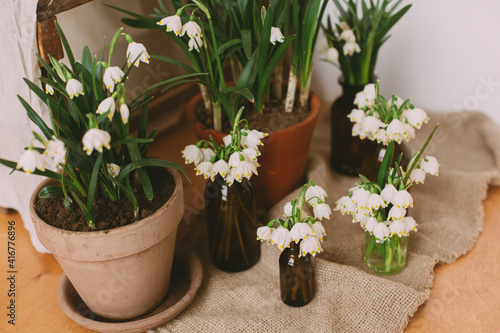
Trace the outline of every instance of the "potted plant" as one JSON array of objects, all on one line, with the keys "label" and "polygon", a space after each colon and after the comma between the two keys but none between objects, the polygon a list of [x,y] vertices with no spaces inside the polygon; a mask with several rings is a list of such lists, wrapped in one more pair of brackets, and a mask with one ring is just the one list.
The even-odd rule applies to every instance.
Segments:
[{"label": "potted plant", "polygon": [[[233,129],[223,140],[224,144],[220,145],[210,136],[210,140],[201,140],[195,145],[189,145],[182,152],[186,164],[194,163],[197,175],[202,175],[208,180],[204,191],[209,251],[211,260],[216,267],[227,272],[236,272],[248,269],[254,265],[260,257],[260,245],[254,236],[257,229],[257,217],[255,192],[251,179],[254,174],[258,174],[257,168],[260,166],[257,159],[260,154],[259,149],[266,134],[255,130],[249,130],[245,120],[240,118],[244,109],[241,107],[235,118]],[[239,125],[245,125],[242,130]]]},{"label": "potted plant", "polygon": [[[315,184],[314,180],[310,180],[308,183],[304,184],[298,198],[286,203],[284,207],[284,218],[275,219],[269,222],[267,226],[260,227],[257,231],[257,240],[278,246],[281,252],[279,260],[280,276],[280,288],[282,301],[289,306],[298,307],[308,304],[312,299],[314,291],[314,280],[311,256],[315,256],[323,251],[321,244],[326,233],[325,229],[320,221],[324,218],[330,219],[331,208],[324,202],[327,194],[323,188]],[[311,206],[313,210],[313,215],[308,210]]]},{"label": "potted plant", "polygon": [[352,131],[352,136],[357,136],[362,140],[366,139],[362,153],[362,174],[372,181],[376,181],[379,169],[388,144],[392,141],[395,141],[395,151],[393,161],[402,154],[400,166],[406,168],[411,157],[411,153],[409,148],[405,143],[416,137],[415,136],[416,129],[420,129],[422,125],[430,120],[426,112],[420,108],[416,108],[410,103],[410,99],[404,100],[394,94],[389,101],[379,94],[380,83],[378,79],[375,84],[370,84],[366,85],[363,91],[357,93],[354,102],[358,108],[353,109],[348,117],[353,124]]},{"label": "potted plant", "polygon": [[[183,213],[183,188],[179,170],[185,174],[183,167],[174,163],[146,156],[155,131],[147,133],[148,98],[137,104],[125,103],[125,82],[134,65],[139,66],[140,62],[150,62],[146,48],[119,29],[110,42],[107,61],[92,56],[88,47],[83,48],[82,62],[77,62],[60,27],[55,23],[62,40],[70,67],[49,56],[51,65],[39,58],[48,76],[40,78],[45,86],[45,92],[31,81],[24,79],[29,87],[49,109],[51,126],[45,123],[23,98],[18,96],[30,118],[41,131],[33,133],[33,138],[17,163],[0,159],[0,163],[17,170],[50,178],[41,183],[32,195],[30,211],[38,237],[42,243],[54,256],[81,297],[92,311],[99,316],[112,319],[127,319],[136,317],[152,310],[162,302],[168,290],[177,228]],[[121,36],[128,41],[126,64],[120,67],[112,64],[113,51]],[[129,131],[129,119],[135,112],[140,117],[138,134],[135,138]]]},{"label": "potted plant", "polygon": [[[201,95],[193,99],[188,105],[188,115],[199,138],[207,140],[211,134],[218,143],[232,128],[235,112],[242,102],[246,107],[244,118],[248,120],[249,128],[269,132],[269,137],[264,139],[265,147],[260,158],[262,166],[255,182],[260,207],[268,208],[299,185],[304,173],[313,130],[319,113],[320,104],[316,95],[309,96],[313,52],[320,27],[318,23],[326,7],[326,2],[316,1],[301,2],[297,0],[283,0],[271,1],[269,6],[260,6],[254,1],[233,2],[225,1],[202,2],[195,0],[187,5],[172,0],[176,13],[170,13],[161,2],[152,17],[146,17],[124,10],[120,10],[136,18],[123,20],[131,26],[164,30],[185,52],[192,66],[187,66],[165,56],[156,57],[180,66],[188,72],[210,72],[210,77],[200,78]],[[283,94],[283,70],[285,55],[292,44],[291,70],[289,75],[287,93]],[[221,94],[234,91],[234,96],[225,103]],[[200,33],[192,36],[186,32],[195,25]],[[224,72],[224,67],[230,70],[232,78]],[[297,82],[300,88],[296,99]],[[274,176],[281,175],[279,180]]]},{"label": "potted plant", "polygon": [[436,125],[421,149],[412,156],[407,168],[401,167],[402,152],[394,163],[393,156],[395,149],[395,141],[391,140],[388,144],[376,181],[371,181],[366,177],[360,174],[360,183],[349,190],[349,194],[339,199],[336,203],[335,209],[343,214],[353,215],[353,223],[359,223],[365,231],[365,246],[364,259],[368,267],[378,274],[387,275],[395,274],[403,270],[406,264],[408,237],[411,231],[417,231],[417,224],[414,218],[407,215],[407,209],[413,206],[413,199],[408,190],[414,183],[423,183],[427,173],[437,176],[439,171],[439,164],[436,158],[431,156],[423,157],[423,153],[434,134],[438,125]]},{"label": "potted plant", "polygon": [[361,172],[362,146],[360,139],[351,136],[352,125],[346,118],[352,108],[355,97],[366,85],[375,81],[374,71],[380,47],[390,38],[389,31],[410,8],[410,4],[398,10],[400,0],[391,5],[392,0],[385,0],[381,1],[349,0],[342,3],[338,0],[332,0],[338,12],[337,22],[332,24],[331,17],[323,28],[329,48],[326,52],[326,60],[339,68],[342,73],[339,82],[344,92],[333,104],[331,110],[331,125],[332,131],[330,164],[334,170],[345,175],[356,176]]}]

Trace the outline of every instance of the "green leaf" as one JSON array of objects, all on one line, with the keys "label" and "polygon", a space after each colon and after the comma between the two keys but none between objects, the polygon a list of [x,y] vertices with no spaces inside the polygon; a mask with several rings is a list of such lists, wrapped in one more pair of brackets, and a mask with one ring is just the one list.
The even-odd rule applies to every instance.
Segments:
[{"label": "green leaf", "polygon": [[69,62],[73,71],[76,71],[75,66],[75,59],[70,46],[65,35],[56,20],[55,22],[55,26],[58,32]]},{"label": "green leaf", "polygon": [[111,66],[111,62],[113,54],[114,54],[114,50],[119,39],[121,35],[120,35],[123,29],[121,26],[115,33],[110,43],[109,49],[108,62],[108,66]]},{"label": "green leaf", "polygon": [[245,55],[249,60],[252,55],[252,37],[251,30],[247,29],[243,29],[242,31],[241,29],[241,38]]},{"label": "green leaf", "polygon": [[100,168],[103,155],[102,153],[99,153],[96,161],[93,168],[89,185],[87,201],[87,209],[90,215],[93,215],[93,208],[94,200],[96,192],[97,181],[98,177],[99,169]]},{"label": "green leaf", "polygon": [[131,172],[138,169],[146,167],[161,167],[179,170],[184,174],[187,179],[191,182],[189,177],[184,167],[178,163],[167,161],[161,159],[155,158],[146,158],[141,160],[136,161],[129,164],[122,169],[116,179],[119,181],[121,181]]},{"label": "green leaf", "polygon": [[61,187],[60,186],[50,185],[41,189],[39,193],[39,197],[42,199],[45,199],[56,196],[64,196],[64,194]]},{"label": "green leaf", "polygon": [[390,141],[388,145],[382,162],[379,171],[378,175],[377,182],[382,189],[385,185],[387,180],[388,173],[390,168],[394,153],[395,147],[395,143],[394,141]]},{"label": "green leaf", "polygon": [[146,143],[150,143],[154,140],[150,139],[140,138],[135,138],[131,136],[128,137],[111,143],[111,147],[115,147],[120,145],[133,143],[137,144]]},{"label": "green leaf", "polygon": [[161,55],[151,55],[151,58],[157,59],[174,65],[180,68],[189,73],[195,73],[196,71],[191,67],[177,60],[167,56]]},{"label": "green leaf", "polygon": [[[150,179],[147,173],[146,169],[138,169],[137,174],[142,185],[145,194],[149,201],[153,199],[153,191]],[[131,160],[135,162],[142,160],[142,157],[138,148],[137,143],[133,142],[128,142],[127,145]]]},{"label": "green leaf", "polygon": [[27,112],[29,118],[36,124],[48,140],[52,139],[53,133],[53,132],[45,123],[33,109],[21,96],[17,95]]}]

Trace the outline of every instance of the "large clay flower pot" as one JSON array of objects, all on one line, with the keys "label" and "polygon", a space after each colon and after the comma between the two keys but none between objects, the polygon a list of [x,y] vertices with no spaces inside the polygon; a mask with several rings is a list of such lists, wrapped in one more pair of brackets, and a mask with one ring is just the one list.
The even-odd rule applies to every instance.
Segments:
[{"label": "large clay flower pot", "polygon": [[[311,114],[303,121],[291,127],[275,132],[270,132],[268,137],[262,140],[264,145],[261,149],[262,154],[258,159],[261,165],[258,169],[258,176],[251,177],[255,188],[258,208],[267,209],[271,207],[281,199],[299,186],[304,175],[314,128],[317,122],[321,105],[318,96],[311,92],[310,102]],[[195,112],[196,107],[202,102],[200,93],[188,103],[187,113],[192,127],[199,139],[209,140],[210,135],[221,145],[222,139],[227,134],[206,128],[196,117]]]},{"label": "large clay flower pot", "polygon": [[35,189],[30,202],[30,213],[38,236],[41,242],[54,256],[79,294],[91,311],[102,317],[113,319],[130,319],[151,311],[162,302],[167,293],[169,286],[176,237],[177,227],[183,215],[184,205],[182,181],[179,172],[169,169],[175,180],[175,189],[170,199],[154,214],[133,224],[109,230],[90,232],[73,232],[53,227],[39,218],[34,207],[35,200],[40,190],[52,180],[45,180]]}]

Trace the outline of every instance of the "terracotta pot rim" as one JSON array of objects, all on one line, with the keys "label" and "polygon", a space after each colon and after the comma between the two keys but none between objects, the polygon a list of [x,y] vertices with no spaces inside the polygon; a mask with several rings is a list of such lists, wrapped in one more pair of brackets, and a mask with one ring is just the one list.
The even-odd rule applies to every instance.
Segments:
[{"label": "terracotta pot rim", "polygon": [[[278,131],[270,131],[267,133],[274,135],[286,132],[295,130],[297,128],[301,127],[305,124],[310,122],[317,118],[321,108],[319,97],[311,90],[310,93],[309,104],[311,111],[307,118],[298,123],[291,126]],[[198,126],[203,130],[208,131],[212,131],[217,133],[230,134],[221,131],[217,131],[212,128],[208,128],[198,120],[196,116],[194,111],[196,107],[200,102],[202,98],[201,93],[197,93],[188,103],[187,110],[187,115],[189,120],[194,123]]]},{"label": "terracotta pot rim", "polygon": [[44,179],[36,188],[32,193],[29,204],[29,211],[31,216],[37,218],[37,222],[39,222],[48,230],[67,236],[73,236],[77,235],[82,238],[91,238],[93,239],[101,237],[108,238],[112,236],[118,236],[114,234],[128,233],[129,229],[138,228],[156,218],[160,211],[168,209],[173,204],[175,196],[178,196],[182,186],[182,179],[178,171],[174,169],[166,168],[172,175],[176,184],[174,190],[174,191],[168,201],[152,214],[145,218],[130,224],[111,229],[96,231],[71,231],[55,227],[45,222],[37,213],[34,207],[35,200],[42,188],[46,186],[50,182],[55,180],[48,178]]}]

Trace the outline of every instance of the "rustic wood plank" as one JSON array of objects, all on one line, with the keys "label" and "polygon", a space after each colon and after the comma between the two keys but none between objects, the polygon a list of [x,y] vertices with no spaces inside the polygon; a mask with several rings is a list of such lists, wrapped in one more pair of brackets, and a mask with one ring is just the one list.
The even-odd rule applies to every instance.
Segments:
[{"label": "rustic wood plank", "polygon": [[93,0],[39,0],[37,7],[37,20],[42,21],[50,18],[60,13],[81,5]]},{"label": "rustic wood plank", "polygon": [[64,53],[60,37],[56,29],[55,24],[56,18],[54,17],[49,18],[49,19],[37,22],[37,30],[38,52],[43,59],[48,63],[50,62],[48,55],[51,55],[58,60],[64,57]]}]

